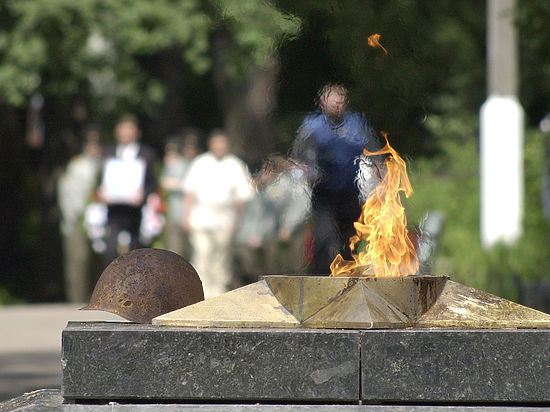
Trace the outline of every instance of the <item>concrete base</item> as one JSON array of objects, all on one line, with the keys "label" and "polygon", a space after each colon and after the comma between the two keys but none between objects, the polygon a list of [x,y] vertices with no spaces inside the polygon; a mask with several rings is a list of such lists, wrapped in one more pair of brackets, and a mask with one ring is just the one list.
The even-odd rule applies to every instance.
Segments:
[{"label": "concrete base", "polygon": [[287,411],[320,412],[458,412],[543,412],[549,409],[543,406],[530,407],[518,406],[475,406],[459,405],[455,406],[445,405],[364,405],[336,404],[276,404],[210,403],[126,403],[110,402],[106,404],[71,404],[63,403],[63,399],[58,390],[39,390],[32,393],[26,394],[0,404],[0,411],[35,412],[126,412],[136,411],[153,412],[161,411],[172,412],[176,411],[188,412],[192,411],[209,412],[235,412],[250,411],[279,412]]},{"label": "concrete base", "polygon": [[479,330],[368,330],[185,328],[130,324],[71,322],[63,332],[62,379],[62,395],[66,401],[73,402],[96,400],[109,401],[230,403],[268,402],[287,403],[456,404],[484,404],[488,405],[523,404],[531,405],[550,404],[550,330],[501,329]]}]

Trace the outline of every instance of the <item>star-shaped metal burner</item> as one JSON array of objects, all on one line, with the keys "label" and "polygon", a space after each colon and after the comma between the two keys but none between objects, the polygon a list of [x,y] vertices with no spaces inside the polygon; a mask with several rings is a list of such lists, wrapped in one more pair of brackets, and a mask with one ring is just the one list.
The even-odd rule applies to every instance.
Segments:
[{"label": "star-shaped metal burner", "polygon": [[450,280],[445,276],[365,277],[345,277],[273,275],[264,277],[257,282],[178,310],[153,318],[153,324],[163,326],[256,328],[261,327],[288,328],[386,329],[413,328],[485,329],[490,328],[550,328],[550,315]]}]

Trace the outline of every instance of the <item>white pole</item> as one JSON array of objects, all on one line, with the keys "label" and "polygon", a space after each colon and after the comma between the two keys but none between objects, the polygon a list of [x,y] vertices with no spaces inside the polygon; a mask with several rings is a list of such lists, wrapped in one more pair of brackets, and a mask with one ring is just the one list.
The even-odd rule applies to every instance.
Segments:
[{"label": "white pole", "polygon": [[499,242],[511,244],[518,240],[522,233],[523,205],[523,132],[524,126],[523,111],[517,97],[518,60],[517,55],[517,34],[513,21],[516,0],[487,0],[488,27],[487,32],[487,59],[488,97],[482,106],[480,112],[480,145],[481,201],[480,210],[481,240],[484,247],[488,248]]}]

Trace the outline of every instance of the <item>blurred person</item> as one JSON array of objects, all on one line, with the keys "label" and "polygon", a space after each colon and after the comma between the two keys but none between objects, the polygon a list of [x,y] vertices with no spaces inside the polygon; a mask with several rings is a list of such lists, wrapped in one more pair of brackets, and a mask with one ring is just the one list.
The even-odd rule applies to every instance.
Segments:
[{"label": "blurred person", "polygon": [[246,202],[252,195],[249,172],[245,163],[231,152],[229,138],[223,130],[213,130],[208,140],[208,151],[194,158],[184,184],[184,203],[182,224],[185,231],[189,231],[192,248],[191,262],[201,277],[206,299],[226,292],[232,280],[231,261],[231,251],[232,241]]},{"label": "blurred person", "polygon": [[[247,222],[250,227],[248,232],[258,238],[257,243],[262,246],[264,256],[263,273],[277,274],[286,273],[301,273],[304,267],[303,247],[306,224],[310,213],[311,193],[301,169],[294,167],[283,156],[275,155],[268,159],[257,178],[258,191],[256,195],[258,205],[253,208],[257,212],[243,217],[243,228],[246,228]],[[249,245],[254,237],[248,239]],[[256,229],[254,234],[252,228]]]},{"label": "blurred person", "polygon": [[255,281],[260,274],[303,273],[305,265],[304,256],[304,244],[310,210],[311,192],[304,177],[302,170],[294,167],[283,156],[275,155],[268,158],[261,170],[254,178],[256,190],[252,199],[248,201],[235,240],[235,267],[239,268],[240,286]]},{"label": "blurred person", "polygon": [[167,219],[164,231],[164,242],[167,249],[179,254],[187,260],[191,259],[191,247],[188,235],[182,228],[183,208],[183,184],[192,160],[198,153],[198,135],[194,132],[187,132],[181,137],[171,137],[166,144],[163,165],[160,182],[161,187],[165,193],[166,197],[166,215]]},{"label": "blurred person", "polygon": [[69,302],[78,303],[84,302],[89,298],[91,249],[83,224],[84,214],[96,184],[100,168],[100,160],[101,150],[99,133],[94,127],[86,132],[85,139],[81,153],[71,158],[57,183],[57,197],[61,216],[60,225],[63,253],[63,261],[65,292],[66,298]]},{"label": "blurred person", "polygon": [[[364,114],[348,110],[348,92],[345,87],[335,84],[327,84],[319,90],[316,101],[318,109],[305,116],[292,147],[291,157],[303,169],[312,188],[313,244],[313,271],[317,274],[330,274],[330,264],[339,252],[347,261],[352,259],[348,239],[355,234],[354,223],[360,216],[362,204],[368,195],[361,192],[356,182],[359,169],[359,161],[364,149],[374,152],[380,148],[379,142],[374,132],[369,126]],[[372,165],[371,160],[365,158],[364,163]]]},{"label": "blurred person", "polygon": [[304,242],[311,206],[311,191],[307,184],[303,171],[295,167],[291,167],[288,161],[281,156],[277,156],[271,159],[271,170],[266,170],[263,175],[265,187],[262,192],[265,215],[264,226],[267,232],[264,238],[264,246],[266,261],[266,270],[270,273],[276,274],[291,273],[303,273],[305,265],[304,258]]},{"label": "blurred person", "polygon": [[105,256],[105,263],[108,264],[119,255],[127,251],[146,246],[140,238],[140,230],[142,222],[142,208],[149,202],[154,204],[159,196],[156,192],[157,186],[153,168],[156,157],[153,150],[140,142],[141,134],[137,119],[134,115],[128,114],[121,117],[115,125],[114,132],[117,144],[106,146],[103,152],[103,166],[101,182],[97,192],[97,199],[107,205],[107,238]]},{"label": "blurred person", "polygon": [[232,278],[232,287],[235,288],[243,286],[256,281],[259,274],[267,274],[266,269],[264,251],[266,229],[265,220],[265,208],[262,190],[257,188],[252,193],[252,197],[245,203],[239,225],[236,232],[233,247],[233,267],[238,271],[236,276]]}]

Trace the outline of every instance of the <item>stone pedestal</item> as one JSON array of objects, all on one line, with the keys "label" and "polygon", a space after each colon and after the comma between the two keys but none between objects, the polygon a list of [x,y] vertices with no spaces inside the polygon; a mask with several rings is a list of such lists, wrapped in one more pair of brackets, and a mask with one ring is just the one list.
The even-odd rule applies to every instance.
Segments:
[{"label": "stone pedestal", "polygon": [[362,403],[471,404],[529,404],[550,403],[550,330],[493,329],[481,330],[368,330],[196,328],[165,327],[120,323],[88,323],[70,322],[63,332],[63,363],[62,395],[68,403],[94,400],[138,402],[201,402]]},{"label": "stone pedestal", "polygon": [[486,404],[544,403],[550,401],[550,330],[415,330],[393,331],[361,331],[361,371],[362,387],[361,398],[365,403],[376,402],[399,403],[405,401],[415,403],[463,403]]},{"label": "stone pedestal", "polygon": [[353,402],[357,400],[360,389],[360,334],[351,331],[263,329],[201,329],[151,326],[147,325],[104,323],[81,323],[71,322],[63,332],[62,377],[62,391],[64,398],[79,400],[153,400],[248,401],[319,401]]}]

